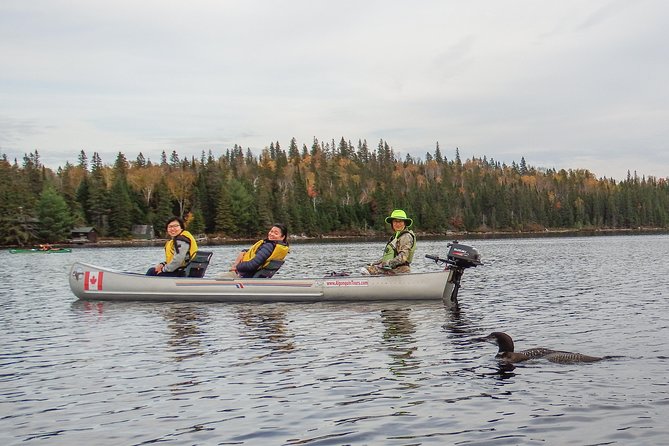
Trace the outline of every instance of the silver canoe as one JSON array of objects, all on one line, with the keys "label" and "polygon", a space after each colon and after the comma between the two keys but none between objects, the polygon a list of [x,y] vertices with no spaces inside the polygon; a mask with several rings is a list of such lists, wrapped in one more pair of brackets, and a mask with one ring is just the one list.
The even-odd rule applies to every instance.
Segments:
[{"label": "silver canoe", "polygon": [[474,248],[466,247],[469,251],[464,254],[471,258],[464,259],[462,252],[464,245],[455,245],[460,249],[459,253],[452,248],[445,260],[432,255],[427,258],[446,264],[446,269],[436,272],[401,274],[390,276],[354,276],[307,278],[251,278],[247,279],[175,277],[157,277],[115,270],[78,262],[71,267],[69,278],[70,288],[79,299],[93,300],[164,301],[233,302],[280,302],[353,301],[443,300],[447,306],[456,306],[461,277],[465,268],[481,264]]},{"label": "silver canoe", "polygon": [[249,279],[154,277],[114,270],[83,263],[74,263],[68,281],[73,292],[79,299],[98,300],[204,301],[221,302],[266,302],[270,301],[303,302],[316,301],[427,300],[450,299],[454,285],[450,280],[453,272],[445,271],[387,276],[346,276],[342,277]]}]

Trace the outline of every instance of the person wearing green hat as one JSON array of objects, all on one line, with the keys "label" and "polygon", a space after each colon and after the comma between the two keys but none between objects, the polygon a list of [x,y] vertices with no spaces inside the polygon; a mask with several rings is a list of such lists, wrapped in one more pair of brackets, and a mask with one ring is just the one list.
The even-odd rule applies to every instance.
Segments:
[{"label": "person wearing green hat", "polygon": [[416,235],[409,229],[413,224],[413,220],[409,218],[404,210],[397,209],[392,211],[391,215],[385,218],[385,222],[391,225],[393,233],[390,239],[386,244],[382,258],[360,270],[363,274],[376,275],[391,275],[410,272],[410,266],[416,247]]}]

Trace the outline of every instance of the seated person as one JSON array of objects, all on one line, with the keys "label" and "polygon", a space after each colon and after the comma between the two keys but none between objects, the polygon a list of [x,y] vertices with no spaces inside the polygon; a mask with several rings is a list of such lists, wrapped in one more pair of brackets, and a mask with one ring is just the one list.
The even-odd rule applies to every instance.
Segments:
[{"label": "seated person", "polygon": [[185,225],[183,220],[179,217],[171,217],[166,224],[166,231],[170,238],[165,245],[165,252],[166,260],[147,270],[146,275],[153,276],[175,276],[179,277],[184,275],[184,269],[195,256],[198,249],[197,243],[192,234],[184,229]]},{"label": "seated person", "polygon": [[394,275],[400,273],[409,273],[411,264],[416,247],[416,235],[409,228],[413,225],[413,220],[406,215],[405,211],[401,210],[393,210],[390,216],[386,217],[385,222],[391,225],[392,234],[384,249],[383,257],[372,264],[362,268],[361,273],[365,275]]},{"label": "seated person", "polygon": [[286,225],[279,223],[275,223],[268,232],[267,238],[260,240],[247,250],[241,251],[231,267],[230,272],[239,277],[246,278],[253,277],[256,272],[269,264],[271,260],[284,260],[289,251],[289,246],[287,240],[288,235]]}]

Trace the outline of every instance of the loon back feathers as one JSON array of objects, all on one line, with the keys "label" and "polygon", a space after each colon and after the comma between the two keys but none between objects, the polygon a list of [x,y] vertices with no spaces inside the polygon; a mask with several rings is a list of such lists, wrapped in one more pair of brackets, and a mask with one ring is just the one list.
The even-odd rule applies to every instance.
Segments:
[{"label": "loon back feathers", "polygon": [[533,348],[531,349],[526,349],[516,353],[518,354],[522,354],[528,359],[540,358],[544,357],[549,354],[554,353],[554,351],[550,349],[544,348]]},{"label": "loon back feathers", "polygon": [[596,357],[579,353],[568,352],[558,351],[554,351],[542,357],[552,362],[566,364],[584,362],[595,362],[604,359],[603,357]]},{"label": "loon back feathers", "polygon": [[602,358],[575,353],[555,350],[544,348],[535,348],[514,352],[514,344],[512,339],[508,334],[501,332],[494,332],[482,339],[498,345],[498,352],[495,358],[508,362],[514,363],[534,359],[542,358],[552,362],[564,364],[582,362],[593,362],[601,360]]}]

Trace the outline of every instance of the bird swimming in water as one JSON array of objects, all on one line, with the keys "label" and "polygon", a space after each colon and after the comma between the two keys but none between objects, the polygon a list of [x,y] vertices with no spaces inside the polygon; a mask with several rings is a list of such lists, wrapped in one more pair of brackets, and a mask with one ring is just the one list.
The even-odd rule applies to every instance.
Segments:
[{"label": "bird swimming in water", "polygon": [[552,362],[566,364],[584,362],[595,362],[606,358],[603,357],[597,357],[576,353],[555,350],[544,348],[534,348],[517,352],[514,352],[514,344],[512,338],[507,334],[503,332],[494,332],[480,340],[497,344],[499,348],[496,358],[509,363],[515,363],[533,359],[545,359]]}]

